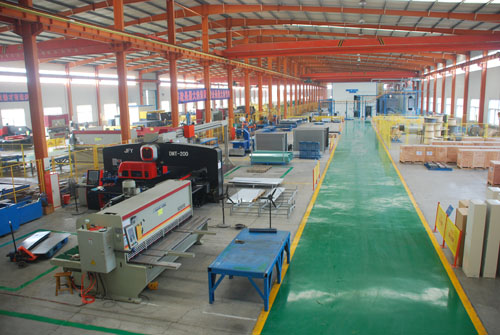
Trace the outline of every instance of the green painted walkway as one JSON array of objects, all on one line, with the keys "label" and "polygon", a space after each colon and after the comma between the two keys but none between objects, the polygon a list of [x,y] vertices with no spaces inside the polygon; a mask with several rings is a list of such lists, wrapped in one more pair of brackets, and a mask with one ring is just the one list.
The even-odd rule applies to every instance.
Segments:
[{"label": "green painted walkway", "polygon": [[378,143],[377,138],[370,124],[350,121],[346,126],[286,276],[261,334],[370,334],[406,334],[430,335],[435,334],[473,334],[477,333],[454,288],[398,176],[384,150]]}]

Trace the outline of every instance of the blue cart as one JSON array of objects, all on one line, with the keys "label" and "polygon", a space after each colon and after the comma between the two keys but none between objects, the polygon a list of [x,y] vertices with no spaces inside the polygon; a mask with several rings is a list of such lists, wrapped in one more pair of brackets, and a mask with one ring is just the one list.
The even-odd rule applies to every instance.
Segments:
[{"label": "blue cart", "polygon": [[[286,231],[278,231],[275,233],[251,232],[247,229],[243,229],[237,236],[214,261],[208,268],[209,298],[210,305],[214,300],[214,294],[216,289],[227,274],[230,279],[234,276],[247,277],[264,301],[264,308],[267,312],[269,308],[269,297],[272,285],[273,272],[275,268],[277,272],[277,282],[281,283],[283,261],[285,251],[287,255],[287,262],[290,263],[290,232]],[[253,279],[263,279],[264,283],[264,291],[263,293]],[[216,275],[220,275],[218,279]]]}]

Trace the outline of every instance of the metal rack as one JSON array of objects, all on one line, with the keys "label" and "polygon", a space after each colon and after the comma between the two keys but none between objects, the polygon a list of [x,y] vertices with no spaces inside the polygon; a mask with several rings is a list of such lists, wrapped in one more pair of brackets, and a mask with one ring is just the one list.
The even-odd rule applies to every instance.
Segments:
[{"label": "metal rack", "polygon": [[[276,207],[272,206],[272,215],[285,215],[289,218],[295,207],[295,200],[298,189],[296,188],[294,189],[285,189],[279,196],[275,201]],[[269,212],[269,203],[265,200],[260,200],[249,202],[244,202],[232,203],[230,209],[230,215],[237,214],[255,214],[259,217]]]}]

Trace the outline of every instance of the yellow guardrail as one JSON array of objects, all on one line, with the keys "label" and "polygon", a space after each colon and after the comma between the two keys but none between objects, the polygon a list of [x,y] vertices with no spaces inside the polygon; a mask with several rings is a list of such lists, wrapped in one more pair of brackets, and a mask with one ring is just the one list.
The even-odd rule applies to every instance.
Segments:
[{"label": "yellow guardrail", "polygon": [[[380,135],[388,148],[392,147],[390,142],[398,140],[405,144],[409,144],[410,128],[413,127],[418,130],[423,131],[425,120],[425,116],[411,116],[393,115],[391,116],[374,116],[373,121]],[[463,141],[471,140],[480,138],[484,139],[493,138],[500,138],[500,133],[499,128],[488,124],[473,122],[468,123],[456,124],[458,128],[452,129],[455,124],[451,125],[447,123],[443,123],[442,128],[443,132],[441,136],[443,140],[454,140],[459,137]],[[404,131],[400,131],[398,127],[404,125]]]}]

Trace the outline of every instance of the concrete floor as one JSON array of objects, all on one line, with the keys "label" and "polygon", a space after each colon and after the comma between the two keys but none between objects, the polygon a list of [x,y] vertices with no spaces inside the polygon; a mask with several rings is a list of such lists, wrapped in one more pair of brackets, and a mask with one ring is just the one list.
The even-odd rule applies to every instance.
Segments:
[{"label": "concrete floor", "polygon": [[[392,142],[390,152],[432,230],[434,226],[437,205],[439,201],[445,209],[450,205],[457,209],[459,200],[466,199],[485,199],[487,186],[487,170],[477,169],[461,169],[452,164],[453,171],[429,171],[421,164],[399,163],[399,150],[401,144]],[[484,278],[467,278],[459,266],[454,271],[482,322],[489,334],[500,334],[500,299],[500,280]],[[446,247],[445,252],[449,262],[453,265],[453,257],[450,251]],[[409,137],[409,143],[418,143],[416,136]],[[436,231],[435,236],[438,241],[443,242],[440,234]],[[455,221],[455,210],[450,217]]]},{"label": "concrete floor", "polygon": [[[0,334],[100,334],[104,333],[127,334],[250,334],[263,307],[261,299],[247,280],[242,278],[224,280],[215,293],[215,304],[208,304],[207,267],[239,232],[233,228],[216,228],[217,224],[221,223],[221,207],[215,204],[209,204],[195,210],[195,215],[211,216],[210,227],[218,235],[204,237],[203,244],[189,249],[197,254],[194,259],[182,259],[182,267],[176,271],[165,271],[159,278],[159,290],[144,290],[142,304],[131,304],[100,299],[91,305],[82,305],[78,295],[65,293],[54,297],[55,283],[53,275],[56,271],[47,261],[40,261],[21,270],[6,260],[0,262]],[[486,186],[486,172],[479,170],[455,170],[451,172],[429,172],[421,165],[409,165],[396,163],[429,223],[433,225],[437,201],[456,206],[459,199],[484,198]],[[455,272],[484,324],[489,334],[500,334],[500,304],[498,300],[500,285],[498,280],[466,278],[459,267]],[[312,195],[311,173],[314,161],[294,159],[290,165],[293,169],[286,175],[284,185],[288,188],[298,187],[297,206],[290,217],[273,217],[273,227],[291,231],[293,238]],[[74,232],[75,207],[69,206],[39,220],[21,226],[16,238],[40,229]],[[241,223],[253,227],[265,227],[268,223],[267,216],[228,215],[230,209],[226,209],[227,224]],[[234,164],[242,167],[225,177],[226,181],[234,176],[248,176],[249,158],[230,157]],[[274,166],[266,174],[256,174],[262,177],[279,177],[289,169],[283,166]],[[5,254],[12,249],[9,236],[0,238],[0,254]],[[398,162],[399,146],[394,144],[390,150],[394,160]],[[320,161],[322,174],[329,154],[325,153]],[[71,236],[70,241],[64,250],[76,245],[76,236]],[[449,260],[451,254],[446,250]]]},{"label": "concrete floor", "polygon": [[[106,300],[97,300],[94,304],[82,305],[78,294],[64,293],[54,297],[55,286],[54,273],[60,271],[44,259],[21,270],[6,259],[0,263],[0,334],[82,334],[114,333],[121,334],[250,334],[263,307],[263,302],[248,280],[243,278],[225,279],[215,293],[215,304],[209,305],[208,300],[207,267],[238,233],[233,225],[240,223],[250,227],[267,227],[269,223],[267,214],[260,217],[253,215],[230,214],[226,206],[226,222],[231,228],[217,228],[222,221],[221,207],[217,204],[208,204],[195,210],[195,215],[211,217],[208,228],[218,234],[204,236],[202,245],[193,246],[189,251],[196,254],[195,259],[185,258],[181,260],[182,265],[178,271],[166,271],[158,278],[159,288],[154,291],[146,289],[141,296],[143,301],[140,305]],[[290,216],[273,216],[273,228],[291,231],[293,239],[312,195],[312,170],[316,161],[295,159],[287,166],[275,165],[265,173],[247,173],[250,163],[248,157],[230,157],[239,168],[226,173],[225,180],[245,176],[278,178],[286,174],[283,186],[290,189],[297,188],[296,207]],[[74,221],[78,217],[73,204],[39,220],[24,225],[15,233],[18,238],[39,229],[70,232],[75,232]],[[5,236],[0,239],[0,254],[7,254],[12,248],[11,237]],[[322,174],[330,154],[326,150],[320,161]],[[76,245],[76,236],[72,235],[64,251]]]}]

